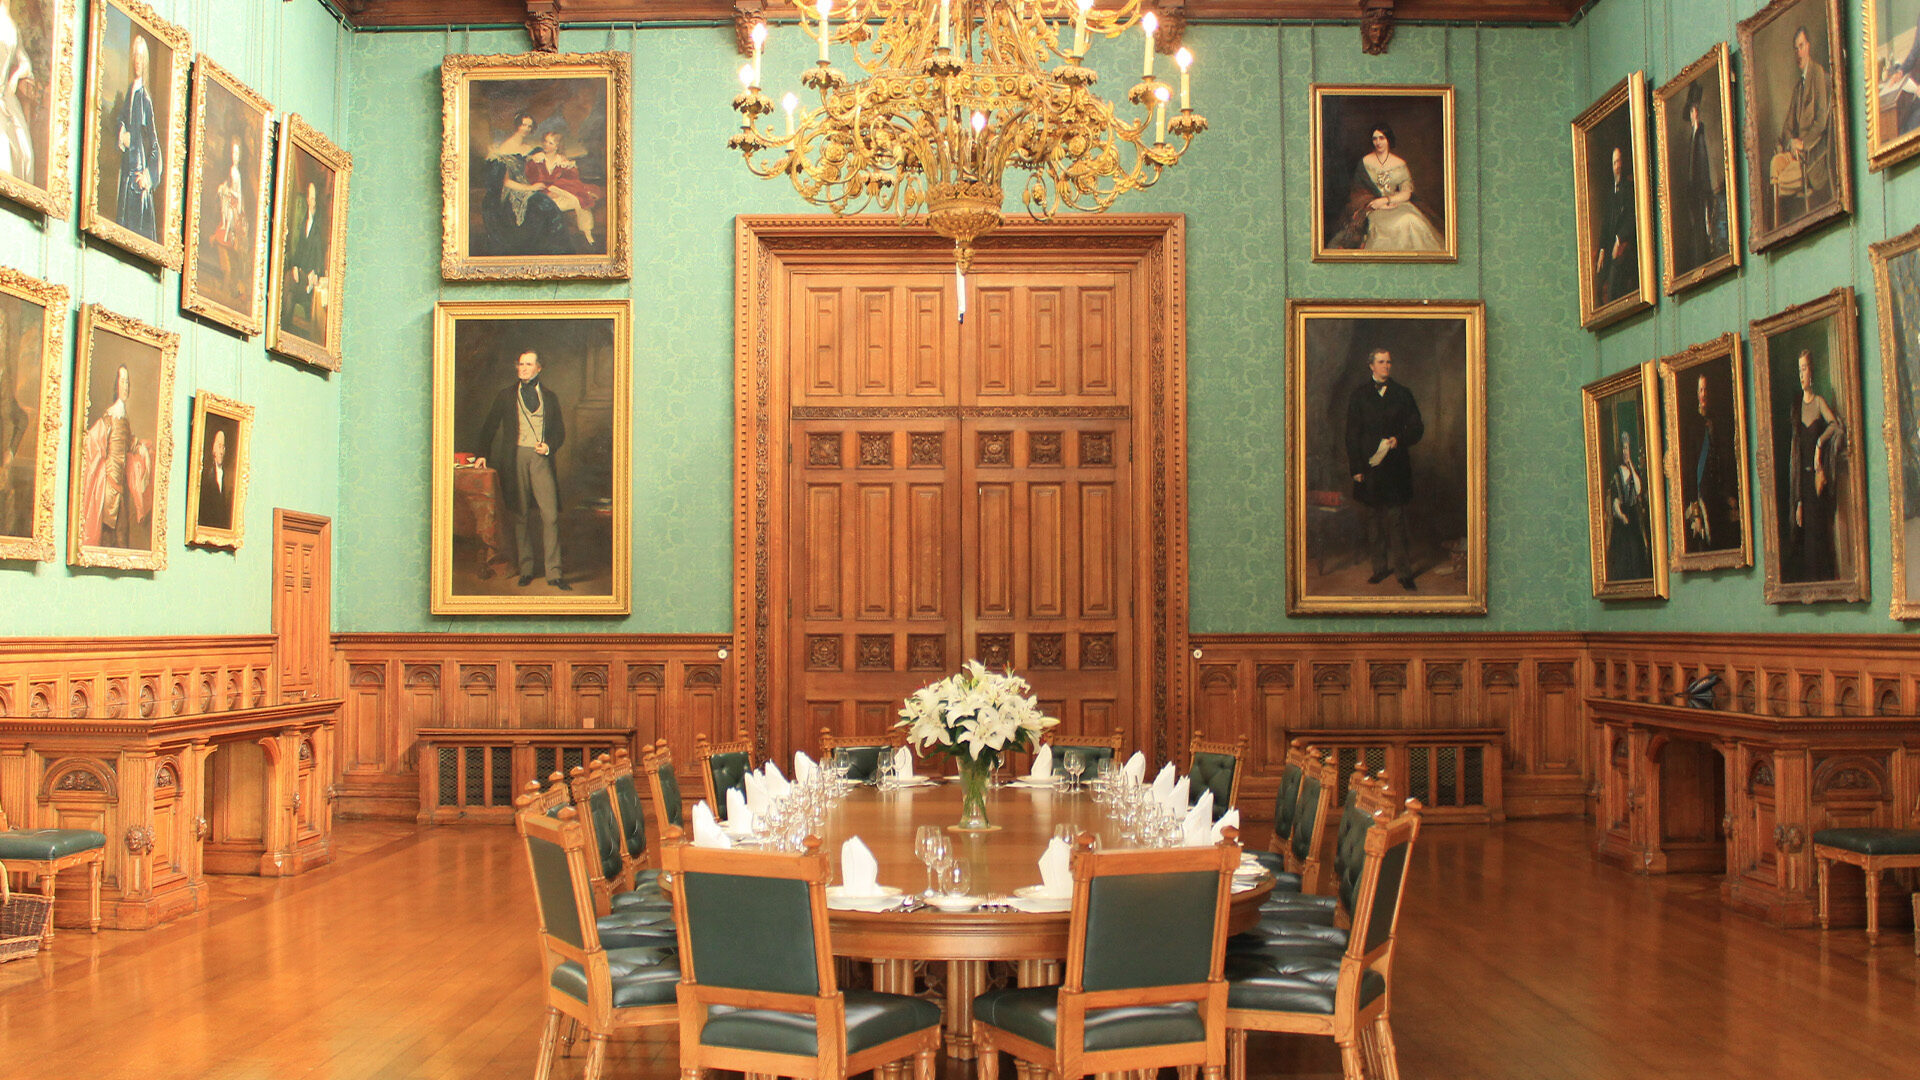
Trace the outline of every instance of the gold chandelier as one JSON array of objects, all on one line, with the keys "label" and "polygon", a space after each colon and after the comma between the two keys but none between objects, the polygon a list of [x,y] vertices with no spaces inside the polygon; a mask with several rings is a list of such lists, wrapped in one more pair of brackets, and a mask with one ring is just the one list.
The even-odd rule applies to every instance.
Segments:
[{"label": "gold chandelier", "polygon": [[[760,123],[776,109],[759,84],[766,25],[752,27],[753,61],[741,68],[742,91],[732,100],[743,121],[728,143],[759,177],[787,176],[804,199],[840,215],[871,209],[898,212],[904,224],[923,218],[936,234],[954,240],[957,272],[969,269],[976,241],[1003,221],[1003,176],[1010,168],[1028,173],[1019,200],[1033,218],[1050,219],[1061,209],[1105,212],[1121,194],[1155,184],[1163,170],[1177,163],[1208,122],[1190,109],[1189,50],[1178,50],[1180,109],[1168,117],[1172,89],[1154,76],[1155,14],[1133,0],[1102,10],[1091,0],[851,0],[835,11],[834,0],[793,0],[801,28],[819,44],[818,60],[799,80],[819,95],[819,105],[796,114],[799,98],[784,95],[785,128],[778,134]],[[1098,73],[1084,65],[1090,34],[1116,37],[1137,26],[1144,36],[1142,75],[1126,96],[1141,112],[1129,120],[1093,91]],[[863,76],[851,82],[829,59],[834,40],[850,47]]]}]

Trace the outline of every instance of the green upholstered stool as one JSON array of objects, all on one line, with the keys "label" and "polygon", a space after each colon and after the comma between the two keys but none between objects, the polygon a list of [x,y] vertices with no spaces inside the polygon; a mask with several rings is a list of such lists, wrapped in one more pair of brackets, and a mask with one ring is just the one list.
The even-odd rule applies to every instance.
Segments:
[{"label": "green upholstered stool", "polygon": [[[6,872],[39,877],[40,892],[52,903],[58,874],[70,868],[87,866],[89,879],[89,930],[97,933],[101,919],[101,874],[106,837],[98,831],[75,829],[11,829],[4,810],[0,808],[0,863],[6,864]],[[54,919],[49,915],[43,940],[54,938]]]},{"label": "green upholstered stool", "polygon": [[934,1055],[941,1041],[941,1011],[930,1002],[904,995],[838,989],[823,892],[831,869],[815,838],[809,838],[805,852],[795,855],[670,843],[662,850],[663,864],[676,883],[675,920],[682,943],[681,960],[679,1061],[682,1077],[716,1069],[818,1080],[843,1080],[846,1076],[913,1057],[916,1080],[934,1080]]},{"label": "green upholstered stool", "polygon": [[1239,848],[1231,843],[1195,848],[1095,851],[1084,838],[1072,862],[1074,885],[1064,983],[1059,986],[997,989],[974,998],[972,1027],[980,1080],[998,1080],[998,1054],[1005,1050],[1027,1065],[1059,1077],[1200,1065],[1215,1077],[1225,1065],[1222,1021],[1226,1005],[1223,956],[1230,877],[1239,862]]},{"label": "green upholstered stool", "polygon": [[[1879,930],[1879,894],[1881,873],[1893,869],[1920,868],[1920,830],[1883,828],[1840,828],[1815,831],[1812,837],[1818,884],[1818,916],[1822,930],[1830,929],[1829,890],[1832,864],[1838,862],[1861,867],[1865,882],[1866,926],[1869,943],[1877,942]],[[1916,926],[1920,928],[1920,906],[1916,906]],[[1920,930],[1916,930],[1916,951],[1920,951]]]}]

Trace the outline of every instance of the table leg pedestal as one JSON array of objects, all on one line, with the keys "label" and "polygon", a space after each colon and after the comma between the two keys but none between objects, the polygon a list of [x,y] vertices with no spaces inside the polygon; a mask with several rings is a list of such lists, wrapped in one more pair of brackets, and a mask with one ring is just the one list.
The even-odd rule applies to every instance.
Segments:
[{"label": "table leg pedestal", "polygon": [[[873,982],[875,991],[911,996],[914,992],[913,962],[909,960],[877,960],[873,964]],[[905,1080],[908,1067],[896,1061],[876,1069],[876,1080]]]},{"label": "table leg pedestal", "polygon": [[973,1019],[972,1001],[986,989],[987,967],[985,961],[949,961],[947,966],[946,998],[943,1015],[946,1038],[945,1045],[947,1057],[970,1060],[976,1056],[971,1030]]}]

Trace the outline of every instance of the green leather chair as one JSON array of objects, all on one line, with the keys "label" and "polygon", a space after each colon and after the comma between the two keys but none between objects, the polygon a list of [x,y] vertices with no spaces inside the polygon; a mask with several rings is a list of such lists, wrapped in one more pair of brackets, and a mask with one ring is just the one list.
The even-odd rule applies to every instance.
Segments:
[{"label": "green leather chair", "polygon": [[646,947],[672,950],[678,942],[672,928],[670,903],[653,882],[640,889],[616,892],[613,883],[622,871],[620,828],[614,800],[605,779],[606,763],[596,762],[587,767],[576,767],[572,781],[561,780],[557,772],[547,793],[534,788],[516,802],[520,814],[538,814],[554,820],[563,809],[574,809],[587,850],[588,891],[597,912],[596,927],[603,946],[610,949]]},{"label": "green leather chair", "polygon": [[[102,866],[106,837],[99,831],[76,829],[12,829],[4,809],[0,807],[0,862],[7,864],[6,872],[38,877],[41,894],[46,897],[51,909],[58,874],[70,868],[87,866],[89,879],[89,932],[97,933],[101,919],[101,888]],[[49,913],[42,940],[51,940],[54,935],[54,917]]]},{"label": "green leather chair", "polygon": [[1247,739],[1244,735],[1231,742],[1209,740],[1199,733],[1195,733],[1190,744],[1189,800],[1196,804],[1204,792],[1213,792],[1212,813],[1215,821],[1235,804],[1241,775],[1239,764],[1245,756]]},{"label": "green leather chair", "polygon": [[1069,753],[1079,753],[1085,765],[1083,780],[1092,780],[1097,774],[1100,763],[1105,762],[1110,769],[1115,767],[1123,741],[1123,733],[1117,729],[1109,736],[1078,735],[1074,736],[1049,736],[1044,740],[1054,751],[1052,770],[1055,776],[1066,777],[1066,761]]},{"label": "green leather chair", "polygon": [[662,845],[663,863],[674,884],[681,959],[679,1064],[682,1078],[717,1069],[817,1080],[834,1080],[913,1057],[915,1080],[932,1080],[941,1036],[941,1010],[930,1002],[902,995],[838,989],[824,893],[830,870],[817,838],[809,838],[801,855],[700,847],[683,843]]},{"label": "green leather chair", "polygon": [[1397,1057],[1388,1021],[1395,930],[1404,890],[1406,865],[1419,828],[1418,805],[1411,802],[1405,812],[1389,817],[1385,810],[1367,832],[1349,939],[1337,956],[1304,955],[1286,958],[1235,956],[1228,961],[1228,1003],[1226,1017],[1235,1077],[1245,1075],[1248,1031],[1274,1031],[1332,1036],[1340,1051],[1345,1080],[1398,1080]]},{"label": "green leather chair", "polygon": [[588,1031],[589,1048],[584,1071],[584,1080],[598,1080],[603,1070],[607,1038],[616,1029],[670,1025],[679,1019],[675,992],[680,976],[672,948],[611,948],[597,931],[588,868],[592,854],[578,811],[566,805],[552,815],[531,799],[514,818],[526,851],[540,923],[538,936],[547,1009],[534,1080],[549,1080],[562,1039],[561,1021],[564,1017]]},{"label": "green leather chair", "polygon": [[725,794],[728,790],[740,790],[744,796],[746,775],[752,768],[752,742],[744,739],[726,743],[710,743],[704,735],[696,735],[696,758],[706,790],[707,801],[714,811],[718,820],[726,821],[727,805]]},{"label": "green leather chair", "polygon": [[1077,1080],[1087,1074],[1199,1066],[1216,1079],[1225,1065],[1223,952],[1232,872],[1239,862],[1239,848],[1231,842],[1200,848],[1093,851],[1090,837],[1082,836],[1073,859],[1074,888],[1064,985],[991,990],[973,1000],[973,1030],[979,1080],[997,1080],[1001,1050],[1052,1074],[1052,1080]]},{"label": "green leather chair", "polygon": [[880,755],[892,753],[905,742],[897,735],[835,735],[830,728],[821,728],[819,749],[822,763],[828,761],[836,751],[845,753],[848,764],[847,779],[863,783],[877,779]]},{"label": "green leather chair", "polygon": [[[633,875],[636,889],[646,886],[657,886],[659,869],[648,867],[647,839],[644,808],[638,789],[632,757],[624,747],[615,750],[610,760],[610,772],[615,808],[618,813],[625,844],[624,858]],[[621,905],[620,897],[616,897],[614,906],[617,910]]]},{"label": "green leather chair", "polygon": [[684,828],[682,798],[670,747],[665,740],[660,740],[648,749],[643,759],[643,765],[654,804],[656,833],[664,837],[668,828]]},{"label": "green leather chair", "polygon": [[1301,887],[1301,875],[1288,869],[1286,851],[1291,843],[1299,806],[1302,781],[1309,764],[1318,765],[1318,757],[1304,740],[1296,739],[1291,743],[1276,793],[1268,850],[1247,852],[1276,878],[1276,891],[1299,892]]}]

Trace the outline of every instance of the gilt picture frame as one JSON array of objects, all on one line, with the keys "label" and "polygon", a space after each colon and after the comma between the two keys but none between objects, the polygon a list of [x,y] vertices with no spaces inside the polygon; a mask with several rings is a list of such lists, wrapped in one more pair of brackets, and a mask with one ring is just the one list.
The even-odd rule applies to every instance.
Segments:
[{"label": "gilt picture frame", "polygon": [[1618,82],[1572,122],[1580,318],[1583,327],[1596,330],[1656,305],[1653,233],[1647,151],[1647,93],[1644,72],[1636,71]]},{"label": "gilt picture frame", "polygon": [[1869,170],[1880,171],[1920,152],[1920,0],[1863,0],[1864,73]]},{"label": "gilt picture frame", "polygon": [[1742,342],[1738,334],[1727,333],[1657,362],[1663,392],[1669,562],[1674,571],[1683,572],[1752,566],[1751,500]]},{"label": "gilt picture frame", "polygon": [[1884,406],[1883,435],[1889,470],[1889,506],[1892,526],[1891,615],[1897,619],[1920,619],[1920,538],[1920,226],[1870,247],[1875,289]]},{"label": "gilt picture frame", "polygon": [[53,527],[57,487],[56,469],[61,429],[61,374],[65,367],[64,337],[68,318],[68,288],[0,266],[0,560],[52,561],[56,556]]},{"label": "gilt picture frame", "polygon": [[173,438],[173,390],[179,337],[92,303],[81,306],[78,334],[68,501],[68,564],[73,566],[156,571],[167,567],[167,532]]},{"label": "gilt picture frame", "polygon": [[431,610],[436,614],[623,615],[631,610],[631,302],[626,300],[546,300],[441,302],[435,310],[432,478]]},{"label": "gilt picture frame", "polygon": [[1288,611],[1292,614],[1483,614],[1487,611],[1485,305],[1474,301],[1294,301],[1287,308]]},{"label": "gilt picture frame", "polygon": [[341,340],[346,256],[347,209],[353,159],[295,113],[281,121],[276,169],[265,344],[270,351],[330,371],[340,371],[343,355]]},{"label": "gilt picture frame", "polygon": [[0,195],[52,219],[66,220],[72,203],[72,166],[69,151],[73,118],[76,23],[73,0],[19,0],[0,13],[9,25],[18,64],[24,63],[25,73],[0,88],[0,109],[18,117],[14,130],[0,140],[6,159],[0,162]]},{"label": "gilt picture frame", "polygon": [[191,430],[186,518],[186,543],[238,550],[244,539],[245,507],[251,476],[251,431],[255,414],[254,406],[203,390],[195,394]]},{"label": "gilt picture frame", "polygon": [[1451,262],[1459,258],[1454,89],[1451,85],[1317,85],[1312,86],[1312,125],[1313,259],[1330,262]]},{"label": "gilt picture frame", "polygon": [[1759,12],[1737,24],[1737,35],[1744,66],[1741,84],[1745,106],[1743,136],[1749,187],[1749,249],[1756,254],[1794,240],[1853,212],[1852,164],[1849,149],[1849,98],[1847,94],[1840,0],[1773,0]]},{"label": "gilt picture frame", "polygon": [[263,272],[268,244],[271,104],[205,55],[195,62],[187,180],[185,236],[181,278],[182,309],[250,337],[262,331],[266,276]]},{"label": "gilt picture frame", "polygon": [[186,30],[161,18],[141,0],[96,0],[90,5],[86,85],[83,108],[81,230],[143,259],[177,271],[182,263],[183,182],[191,42]]},{"label": "gilt picture frame", "polygon": [[1869,597],[1868,529],[1856,301],[1852,287],[1844,287],[1751,324],[1749,336],[1755,374],[1756,446],[1765,556],[1764,598],[1767,603],[1860,602]]},{"label": "gilt picture frame", "polygon": [[1739,268],[1743,251],[1737,191],[1730,59],[1722,41],[1654,92],[1654,129],[1658,146],[1660,215],[1666,240],[1661,250],[1663,291],[1672,296]]},{"label": "gilt picture frame", "polygon": [[443,137],[441,168],[443,203],[442,276],[448,280],[504,280],[629,279],[631,275],[631,57],[620,52],[570,54],[534,52],[510,55],[447,55],[442,63]]},{"label": "gilt picture frame", "polygon": [[1582,387],[1588,505],[1592,595],[1603,600],[1667,599],[1669,588],[1659,412],[1659,389],[1654,363],[1643,363]]}]

